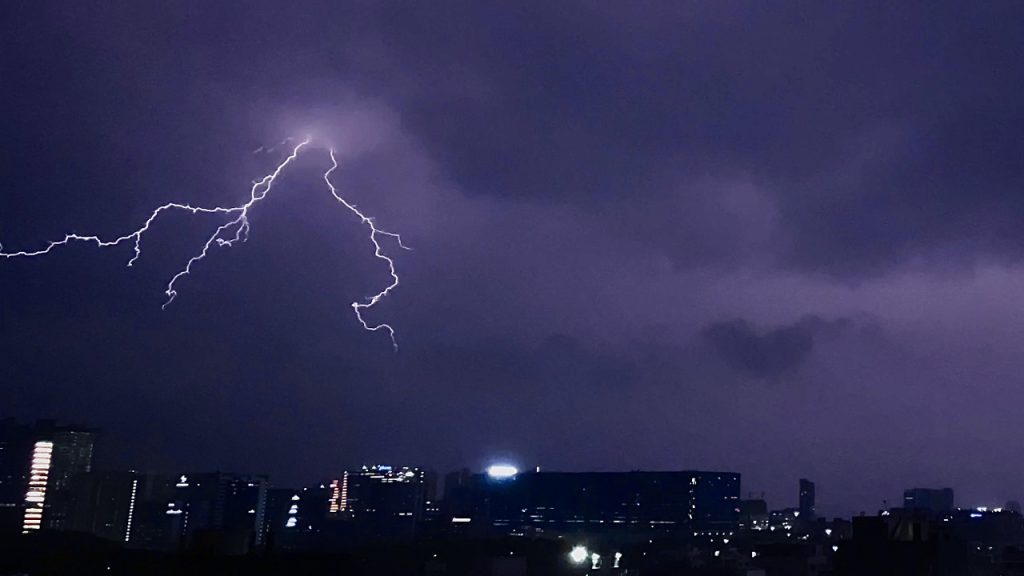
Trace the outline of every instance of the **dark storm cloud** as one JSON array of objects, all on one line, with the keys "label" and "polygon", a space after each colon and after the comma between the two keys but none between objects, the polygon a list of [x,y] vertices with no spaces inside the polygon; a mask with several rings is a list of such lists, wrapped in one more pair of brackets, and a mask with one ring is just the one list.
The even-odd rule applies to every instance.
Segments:
[{"label": "dark storm cloud", "polygon": [[851,322],[848,318],[827,321],[816,316],[808,316],[793,324],[762,329],[745,320],[739,319],[714,323],[705,327],[701,332],[701,338],[733,369],[758,379],[774,379],[794,373],[812,352],[816,338],[823,336],[836,336],[847,328]]},{"label": "dark storm cloud", "polygon": [[[0,261],[0,404],[25,417],[53,416],[105,426],[124,461],[157,467],[217,467],[269,471],[284,482],[301,481],[364,461],[392,459],[446,467],[472,463],[494,448],[564,468],[714,466],[751,472],[754,485],[788,486],[790,470],[773,474],[801,441],[801,465],[848,491],[843,505],[876,495],[851,489],[859,470],[883,460],[906,479],[966,477],[986,461],[969,444],[1019,436],[1013,399],[1021,396],[1016,303],[1024,287],[1014,263],[1024,246],[1022,17],[1020,4],[919,2],[797,5],[718,2],[261,2],[239,6],[214,2],[14,2],[0,7],[0,239],[7,248],[36,247],[69,231],[120,235],[168,199],[205,204],[237,201],[277,157],[249,151],[309,132],[341,149],[338,187],[416,250],[396,253],[402,284],[371,316],[397,328],[400,350],[359,328],[348,307],[388,280],[360,228],[323,194],[326,152],[316,147],[298,161],[254,218],[249,243],[217,251],[184,284],[175,305],[161,313],[165,280],[210,232],[214,220],[172,218],[155,225],[138,266],[125,269],[126,254],[76,246],[43,261]],[[948,432],[950,417],[975,396],[999,398],[984,426]],[[945,468],[914,459],[929,433],[957,444]],[[923,402],[931,409],[921,427],[902,412]],[[785,386],[748,386],[750,379],[782,380]],[[999,486],[1020,486],[1024,479],[1006,473]],[[813,420],[814,436],[798,427]]]},{"label": "dark storm cloud", "polygon": [[[1018,104],[1024,79],[1018,28],[1024,8],[1010,3],[923,3],[793,6],[720,3],[688,4],[649,2],[626,8],[620,4],[561,5],[560,9],[464,7],[456,14],[430,4],[399,15],[381,32],[392,65],[412,64],[421,83],[471,77],[477,89],[460,97],[415,99],[406,111],[411,127],[434,146],[468,192],[566,201],[603,214],[614,224],[623,205],[645,198],[633,225],[683,266],[744,259],[744,251],[723,251],[715,235],[690,226],[671,228],[682,218],[713,222],[729,198],[692,208],[678,199],[717,194],[710,179],[751,181],[769,208],[778,211],[778,231],[761,234],[760,249],[799,269],[842,276],[878,275],[917,257],[968,262],[989,257],[1015,258],[1021,254],[1024,205],[1018,192],[1024,178],[1023,117]],[[667,172],[689,185],[664,181]],[[423,35],[424,24],[437,34]]]},{"label": "dark storm cloud", "polygon": [[[60,75],[87,109],[100,109],[104,98],[145,89],[144,99],[126,98],[121,117],[161,123],[161,131],[178,142],[203,140],[199,130],[152,116],[153,107],[186,108],[201,116],[228,112],[235,131],[279,106],[320,111],[330,99],[352,88],[389,103],[467,194],[568,203],[667,253],[681,268],[780,262],[798,269],[846,277],[875,276],[920,257],[948,264],[1019,256],[1024,205],[1021,198],[1024,117],[1018,104],[1024,77],[1017,23],[1024,21],[1023,7],[1012,4],[919,3],[803,6],[652,2],[626,7],[618,3],[563,3],[556,8],[530,3],[511,6],[458,2],[327,6],[316,1],[293,9],[267,2],[240,13],[178,2],[157,8],[126,4],[107,13],[67,6],[58,15],[45,8],[16,10],[10,38],[25,45],[29,60],[8,51],[7,79],[42,92],[50,85],[41,68]],[[50,113],[71,128],[76,146],[85,136],[70,106],[46,89]],[[39,154],[30,141],[9,161],[31,166]],[[61,44],[53,53],[31,49],[41,38]],[[740,184],[750,189],[740,198],[723,190]],[[28,116],[11,118],[13,123],[55,121]],[[120,149],[131,141],[129,133],[111,143]],[[103,61],[118,58],[119,71]]]}]

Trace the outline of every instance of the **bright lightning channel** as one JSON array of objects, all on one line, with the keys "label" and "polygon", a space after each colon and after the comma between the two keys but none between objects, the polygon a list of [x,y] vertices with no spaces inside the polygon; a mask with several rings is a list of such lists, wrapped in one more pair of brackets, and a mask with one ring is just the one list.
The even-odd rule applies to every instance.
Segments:
[{"label": "bright lightning channel", "polygon": [[383,330],[387,331],[394,347],[397,352],[397,344],[394,331],[390,325],[383,323],[373,326],[369,325],[362,316],[362,311],[373,306],[399,285],[399,278],[396,272],[394,261],[384,253],[376,236],[381,235],[392,237],[402,249],[410,249],[403,244],[400,235],[380,229],[376,225],[373,218],[367,216],[357,209],[356,205],[350,203],[339,194],[330,179],[331,173],[339,167],[334,150],[330,149],[329,153],[333,165],[324,174],[324,180],[329,188],[333,197],[358,217],[370,230],[369,238],[374,246],[374,256],[386,262],[391,276],[391,283],[381,291],[369,298],[366,303],[353,302],[351,305],[357,318],[364,328],[369,331]]},{"label": "bright lightning channel", "polygon": [[[96,235],[67,234],[63,239],[49,242],[45,248],[33,251],[4,252],[0,243],[0,256],[6,259],[43,256],[57,248],[76,242],[92,243],[101,248],[117,246],[128,242],[132,243],[134,253],[126,265],[131,268],[142,255],[141,244],[142,238],[161,214],[173,210],[184,211],[194,214],[216,214],[231,215],[232,219],[218,227],[206,240],[200,252],[188,260],[183,268],[173,275],[167,284],[165,291],[167,299],[162,306],[163,310],[178,297],[177,284],[182,278],[191,274],[194,266],[206,258],[212,246],[231,247],[237,243],[247,241],[250,229],[249,211],[269,194],[274,183],[283,170],[297,158],[301,151],[309,146],[312,140],[308,137],[293,147],[290,154],[270,173],[263,178],[254,182],[251,188],[248,201],[240,205],[207,207],[171,202],[158,207],[151,213],[142,226],[129,234],[106,240]],[[378,235],[388,236],[394,239],[401,248],[410,249],[402,243],[400,235],[377,228],[373,218],[366,215],[340,195],[329,177],[339,166],[333,149],[328,149],[332,165],[323,176],[333,198],[358,217],[370,230],[369,238],[374,247],[374,256],[386,262],[391,279],[390,284],[364,302],[353,302],[351,306],[357,319],[365,330],[373,332],[383,330],[387,332],[396,352],[398,348],[393,327],[385,323],[370,326],[361,313],[375,305],[400,284],[393,259],[385,254],[378,240]]]}]

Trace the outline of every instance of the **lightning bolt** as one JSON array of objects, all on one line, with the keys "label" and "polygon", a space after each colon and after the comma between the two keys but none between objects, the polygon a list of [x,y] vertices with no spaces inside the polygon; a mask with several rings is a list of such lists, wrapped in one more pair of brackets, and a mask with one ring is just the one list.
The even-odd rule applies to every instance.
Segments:
[{"label": "lightning bolt", "polygon": [[375,257],[386,262],[392,282],[385,288],[368,299],[366,303],[353,302],[351,306],[357,318],[364,328],[369,331],[387,330],[393,346],[397,352],[397,345],[393,328],[385,322],[371,327],[362,317],[362,311],[372,307],[399,285],[399,278],[396,272],[394,261],[383,252],[377,236],[382,235],[394,238],[398,245],[402,248],[408,250],[409,248],[403,244],[400,235],[380,229],[376,226],[374,219],[363,214],[355,205],[350,203],[339,194],[330,179],[331,173],[339,167],[334,150],[330,149],[329,153],[333,165],[324,174],[324,179],[333,197],[346,208],[358,217],[362,223],[366,225],[370,231],[369,238],[374,247]]},{"label": "lightning bolt", "polygon": [[[182,278],[191,274],[195,265],[206,258],[213,246],[231,247],[238,243],[247,241],[250,230],[249,213],[254,206],[266,198],[279,175],[297,158],[302,150],[310,145],[312,138],[307,138],[292,148],[291,153],[270,173],[261,179],[253,182],[247,202],[236,206],[222,206],[206,207],[174,202],[165,204],[153,210],[142,226],[128,234],[110,239],[104,239],[97,235],[66,234],[62,240],[50,241],[42,250],[5,252],[0,243],[0,257],[6,259],[45,256],[57,248],[78,242],[91,243],[100,248],[112,247],[131,242],[133,255],[126,264],[131,268],[142,255],[141,243],[144,236],[162,213],[170,211],[182,211],[194,214],[217,214],[231,216],[230,220],[216,228],[204,243],[200,252],[189,259],[183,268],[173,275],[166,285],[165,294],[167,298],[161,308],[165,309],[178,297],[177,284]],[[410,249],[402,243],[400,235],[377,228],[373,218],[366,215],[340,195],[329,177],[338,167],[334,149],[328,149],[332,165],[323,176],[333,198],[358,217],[370,230],[369,238],[374,247],[374,256],[386,262],[391,279],[390,284],[363,303],[353,301],[351,305],[357,319],[365,330],[373,332],[383,330],[388,333],[394,349],[398,349],[394,328],[386,323],[371,325],[364,319],[362,312],[376,304],[400,284],[393,259],[385,254],[378,240],[378,235],[388,236],[394,239],[402,249]],[[294,140],[288,137],[283,144]]]}]

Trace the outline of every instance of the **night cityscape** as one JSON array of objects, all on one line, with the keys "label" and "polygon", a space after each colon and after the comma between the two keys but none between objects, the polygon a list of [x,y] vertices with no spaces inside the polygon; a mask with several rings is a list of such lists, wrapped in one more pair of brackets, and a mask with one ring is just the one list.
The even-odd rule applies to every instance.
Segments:
[{"label": "night cityscape", "polygon": [[278,487],[269,476],[220,472],[150,472],[94,469],[93,456],[103,437],[99,430],[44,421],[29,425],[0,419],[0,505],[3,551],[0,569],[8,573],[106,573],[407,574],[411,575],[640,574],[1024,574],[1024,520],[1017,500],[998,507],[958,507],[952,488],[907,488],[895,506],[848,518],[829,518],[816,514],[817,486],[811,479],[798,479],[785,507],[772,507],[761,494],[744,494],[741,473],[717,471],[558,472],[494,462],[483,471],[459,470],[442,475],[420,467],[376,464],[338,472],[311,486]]},{"label": "night cityscape", "polygon": [[1024,186],[1024,1],[821,2],[722,0],[399,1],[395,0],[7,0],[0,10],[0,576],[128,575],[663,576],[1024,576]]}]

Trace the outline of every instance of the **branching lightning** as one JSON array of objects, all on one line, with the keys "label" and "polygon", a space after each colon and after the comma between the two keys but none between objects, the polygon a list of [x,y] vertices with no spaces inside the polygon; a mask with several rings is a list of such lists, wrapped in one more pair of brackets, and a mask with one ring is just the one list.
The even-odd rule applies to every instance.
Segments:
[{"label": "branching lightning", "polygon": [[[161,307],[165,309],[178,295],[177,284],[182,278],[191,274],[195,265],[206,258],[212,246],[229,247],[247,240],[250,230],[249,211],[269,194],[274,183],[283,170],[297,158],[302,150],[310,145],[312,138],[307,138],[292,148],[291,153],[270,173],[261,179],[253,182],[248,201],[240,205],[207,207],[171,202],[158,207],[151,213],[142,226],[129,234],[106,240],[97,235],[68,234],[61,240],[49,242],[45,248],[32,251],[5,252],[0,243],[0,257],[5,259],[44,256],[57,248],[77,242],[91,243],[101,248],[112,247],[131,242],[133,254],[126,265],[131,268],[142,255],[141,240],[162,213],[175,210],[188,212],[192,214],[218,214],[230,216],[230,220],[216,228],[204,243],[200,252],[189,259],[183,268],[173,275],[166,285],[165,293],[168,298]],[[400,248],[407,249],[398,234],[383,230],[377,227],[373,218],[366,215],[340,195],[329,177],[339,166],[333,149],[328,150],[332,164],[323,176],[333,198],[360,219],[370,230],[369,238],[374,248],[374,256],[387,264],[391,282],[383,289],[362,303],[354,301],[351,305],[357,319],[365,330],[373,332],[383,330],[387,332],[394,348],[398,349],[393,327],[385,323],[370,325],[364,318],[361,312],[375,305],[400,284],[393,259],[386,255],[377,237],[382,235],[393,238]],[[253,152],[272,152],[275,147],[266,150],[261,147]],[[288,137],[282,144],[294,141]]]},{"label": "branching lightning", "polygon": [[386,262],[392,280],[390,284],[382,290],[368,299],[366,303],[353,302],[351,305],[358,320],[366,330],[371,331],[386,330],[390,336],[393,346],[397,351],[397,346],[393,328],[385,322],[371,327],[363,318],[362,311],[373,306],[400,284],[395,268],[394,261],[384,253],[378,241],[377,236],[382,235],[394,238],[399,246],[404,249],[409,249],[402,242],[400,235],[377,228],[373,218],[364,215],[355,205],[348,202],[339,194],[330,179],[330,174],[339,167],[333,149],[330,149],[330,156],[333,165],[324,173],[324,180],[329,188],[333,197],[358,217],[370,230],[369,238],[373,245],[375,257]]}]

